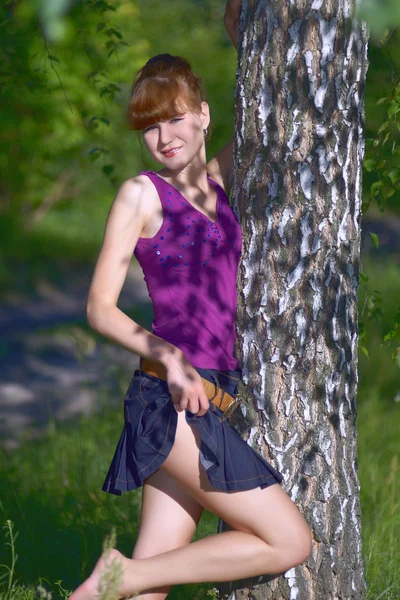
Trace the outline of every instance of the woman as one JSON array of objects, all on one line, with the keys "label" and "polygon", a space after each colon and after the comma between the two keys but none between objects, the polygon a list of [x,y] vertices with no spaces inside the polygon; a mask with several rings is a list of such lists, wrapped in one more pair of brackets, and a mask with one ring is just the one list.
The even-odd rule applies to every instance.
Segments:
[{"label": "woman", "polygon": [[[116,494],[144,485],[140,530],[131,560],[114,550],[100,558],[91,576],[72,594],[72,600],[97,598],[114,574],[118,575],[111,595],[117,598],[135,595],[142,600],[163,600],[173,584],[228,581],[264,574],[279,574],[304,561],[310,553],[310,532],[301,514],[279,485],[282,477],[241,439],[225,420],[236,404],[234,399],[240,372],[233,354],[236,305],[236,279],[241,243],[240,227],[227,201],[232,177],[231,143],[206,163],[205,139],[210,121],[209,108],[202,94],[201,84],[183,58],[162,55],[152,58],[139,73],[133,85],[129,113],[131,128],[140,130],[149,153],[162,167],[158,173],[147,171],[122,184],[111,209],[88,300],[88,319],[92,327],[141,357],[140,370],[136,371],[125,398],[125,426],[103,489]],[[144,330],[116,307],[133,251],[142,266],[155,313],[152,333]],[[233,529],[190,544],[204,507],[221,517]],[[240,1],[228,0],[224,22],[231,37],[237,43]]]}]

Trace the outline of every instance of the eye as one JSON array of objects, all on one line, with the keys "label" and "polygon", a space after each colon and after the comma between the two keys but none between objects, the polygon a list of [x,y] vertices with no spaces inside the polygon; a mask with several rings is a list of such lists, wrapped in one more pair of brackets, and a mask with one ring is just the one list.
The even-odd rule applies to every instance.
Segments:
[{"label": "eye", "polygon": [[154,125],[152,126],[148,126],[150,127],[145,128],[143,132],[144,134],[152,130],[156,129],[156,126]]},{"label": "eye", "polygon": [[184,119],[182,118],[184,117],[178,117],[171,119],[172,124],[173,123],[178,122]]}]

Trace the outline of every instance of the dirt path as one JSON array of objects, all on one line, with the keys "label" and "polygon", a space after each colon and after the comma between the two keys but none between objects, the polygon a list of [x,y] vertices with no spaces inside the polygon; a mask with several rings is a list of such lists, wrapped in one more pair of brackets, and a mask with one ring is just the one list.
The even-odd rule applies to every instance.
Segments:
[{"label": "dirt path", "polygon": [[[44,280],[37,284],[35,294],[27,296],[18,295],[9,296],[0,308],[0,362],[0,438],[8,448],[17,447],[20,435],[37,437],[50,420],[64,420],[89,411],[96,402],[109,402],[115,404],[120,401],[123,390],[138,362],[138,358],[119,347],[87,332],[85,317],[85,304],[91,276],[90,271],[75,273],[73,278],[66,278],[64,284],[57,286]],[[151,309],[140,267],[131,266],[121,297],[120,306],[125,310],[140,314],[142,325],[149,326],[151,322]]]}]

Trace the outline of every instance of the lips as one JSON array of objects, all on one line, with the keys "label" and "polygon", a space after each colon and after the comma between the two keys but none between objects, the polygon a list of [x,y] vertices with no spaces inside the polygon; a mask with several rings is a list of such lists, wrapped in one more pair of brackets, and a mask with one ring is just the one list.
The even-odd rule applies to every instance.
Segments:
[{"label": "lips", "polygon": [[162,152],[163,156],[168,157],[172,157],[174,156],[180,151],[181,147],[176,147],[178,148],[172,148]]}]

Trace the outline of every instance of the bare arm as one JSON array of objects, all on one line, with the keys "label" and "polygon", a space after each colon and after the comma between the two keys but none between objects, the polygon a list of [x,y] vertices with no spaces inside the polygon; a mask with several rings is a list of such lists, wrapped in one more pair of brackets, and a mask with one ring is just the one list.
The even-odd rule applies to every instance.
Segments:
[{"label": "bare arm", "polygon": [[118,308],[117,303],[126,276],[133,252],[145,224],[150,217],[149,210],[149,194],[153,191],[143,176],[126,182],[122,185],[115,199],[108,218],[104,239],[89,292],[87,307],[87,318],[91,327],[106,337],[139,356],[160,362],[166,367],[169,390],[174,400],[178,403],[177,410],[189,409],[200,416],[210,407],[199,375],[180,349],[143,328]]},{"label": "bare arm", "polygon": [[211,177],[221,185],[228,195],[231,189],[233,176],[232,169],[232,156],[233,140],[231,140],[207,163],[207,170]]},{"label": "bare arm", "polygon": [[234,45],[237,48],[239,41],[239,24],[241,5],[241,0],[228,0],[226,4],[224,19],[224,23],[228,33],[231,38]]},{"label": "bare arm", "polygon": [[145,192],[145,184],[138,179],[126,182],[122,185],[113,203],[108,219],[103,243],[97,263],[89,292],[87,307],[87,314],[89,325],[103,335],[139,356],[150,358],[163,362],[166,355],[173,351],[174,347],[147,331],[131,319],[116,306],[129,266],[133,252],[145,222],[146,215],[143,209],[143,196]]},{"label": "bare arm", "polygon": [[[216,180],[225,190],[227,194],[231,191],[233,177],[232,172],[232,156],[233,140],[231,140],[208,162],[207,169],[212,178]],[[228,33],[236,47],[238,46],[239,36],[239,23],[241,4],[241,0],[228,0],[226,4],[224,19],[224,23]]]}]

